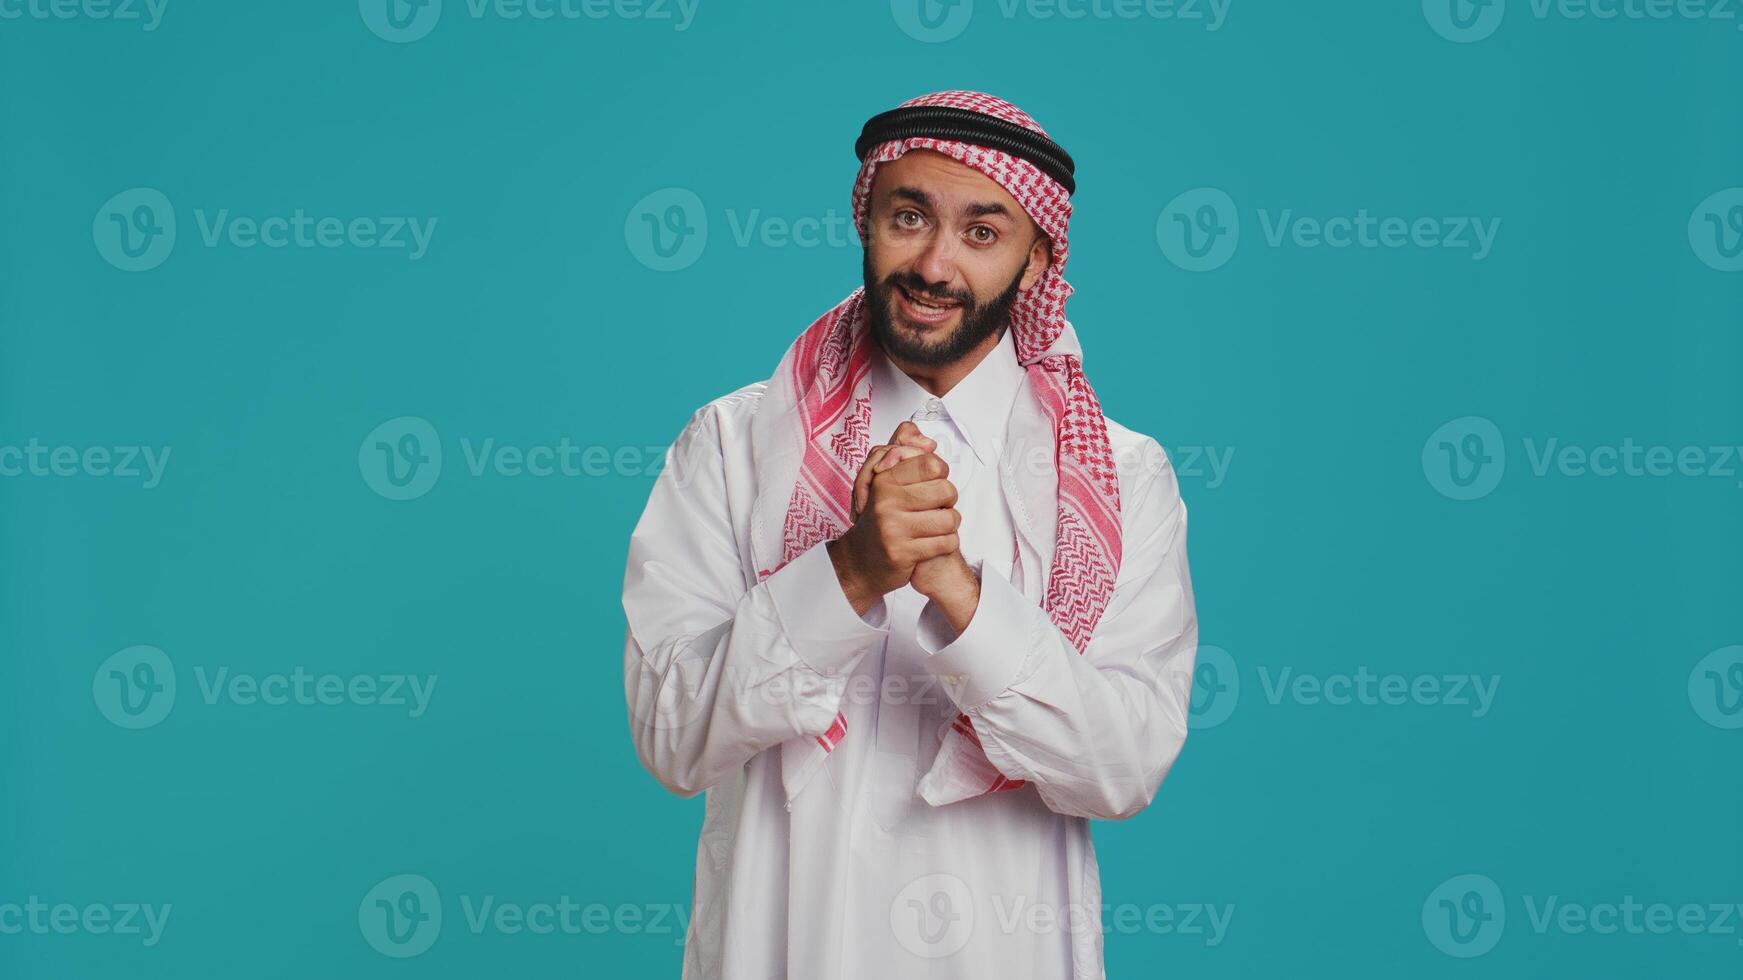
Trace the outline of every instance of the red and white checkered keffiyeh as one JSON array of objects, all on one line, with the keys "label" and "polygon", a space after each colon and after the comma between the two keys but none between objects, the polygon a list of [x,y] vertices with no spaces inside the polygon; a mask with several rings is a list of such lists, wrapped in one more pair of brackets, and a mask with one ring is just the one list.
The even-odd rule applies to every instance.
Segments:
[{"label": "red and white checkered keffiyeh", "polygon": [[[1073,290],[1062,275],[1068,255],[1067,226],[1073,208],[1066,190],[1032,163],[984,146],[924,136],[879,143],[862,162],[852,193],[853,214],[862,242],[868,239],[868,198],[877,166],[912,149],[933,149],[987,174],[1015,198],[1051,241],[1051,264],[1031,288],[1019,294],[1010,312],[1017,357],[1054,428],[1058,485],[1057,533],[1043,609],[1081,654],[1109,600],[1121,559],[1120,502],[1116,471],[1100,405],[1076,354],[1045,354],[1065,327],[1064,305]],[[853,483],[871,448],[871,383],[868,374],[876,344],[869,333],[862,286],[806,329],[785,353],[774,380],[793,393],[797,420],[793,438],[803,441],[801,462],[786,514],[780,566],[758,570],[759,581],[818,542],[836,538],[849,528]],[[959,713],[946,735],[933,769],[950,773],[939,803],[1013,789],[1025,784],[1000,773],[986,757],[970,718]],[[1046,134],[1030,116],[1008,102],[980,92],[948,91],[917,97],[902,106],[951,106],[985,113]],[[829,731],[817,738],[800,765],[808,776],[847,736],[846,718],[839,713]]]}]

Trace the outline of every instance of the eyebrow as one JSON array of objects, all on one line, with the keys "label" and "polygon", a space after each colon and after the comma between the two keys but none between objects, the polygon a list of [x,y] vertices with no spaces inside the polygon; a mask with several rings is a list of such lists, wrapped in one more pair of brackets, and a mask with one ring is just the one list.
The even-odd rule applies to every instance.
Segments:
[{"label": "eyebrow", "polygon": [[[970,217],[1001,216],[1009,218],[1013,215],[1001,202],[972,202],[963,209],[965,215]],[[928,209],[936,210],[936,205],[931,195],[917,188],[906,186],[899,186],[891,190],[892,198],[908,200]]]}]

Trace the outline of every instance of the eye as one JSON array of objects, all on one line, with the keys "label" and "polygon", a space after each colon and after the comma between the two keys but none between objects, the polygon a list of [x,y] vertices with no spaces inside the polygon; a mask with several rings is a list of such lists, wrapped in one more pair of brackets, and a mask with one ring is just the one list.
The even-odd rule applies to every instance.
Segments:
[{"label": "eye", "polygon": [[997,241],[998,235],[996,231],[987,225],[977,225],[968,230],[969,238],[976,245],[990,245]]},{"label": "eye", "polygon": [[897,227],[905,229],[916,229],[922,227],[925,222],[924,217],[912,209],[904,209],[894,213],[893,220]]}]

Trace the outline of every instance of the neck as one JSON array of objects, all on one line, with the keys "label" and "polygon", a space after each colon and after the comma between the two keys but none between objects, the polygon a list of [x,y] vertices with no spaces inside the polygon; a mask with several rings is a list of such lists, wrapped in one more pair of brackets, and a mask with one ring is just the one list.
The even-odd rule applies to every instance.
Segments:
[{"label": "neck", "polygon": [[1000,345],[1004,335],[1002,331],[990,336],[957,360],[943,365],[916,364],[891,354],[879,344],[880,349],[891,363],[933,396],[942,397],[964,378],[968,376],[981,361]]}]

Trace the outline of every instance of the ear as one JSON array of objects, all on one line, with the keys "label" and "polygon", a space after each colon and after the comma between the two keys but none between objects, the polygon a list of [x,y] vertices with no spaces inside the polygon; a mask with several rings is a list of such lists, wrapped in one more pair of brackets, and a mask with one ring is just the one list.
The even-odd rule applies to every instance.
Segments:
[{"label": "ear", "polygon": [[1019,290],[1026,291],[1032,287],[1050,265],[1051,259],[1050,240],[1043,234],[1037,234],[1035,243],[1031,246],[1026,265],[1019,286]]}]

